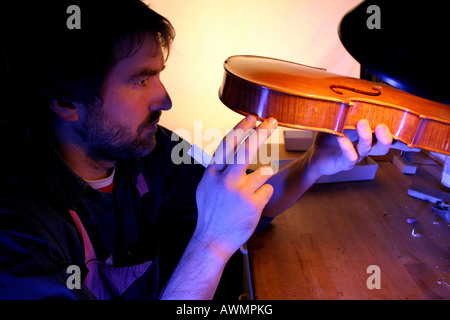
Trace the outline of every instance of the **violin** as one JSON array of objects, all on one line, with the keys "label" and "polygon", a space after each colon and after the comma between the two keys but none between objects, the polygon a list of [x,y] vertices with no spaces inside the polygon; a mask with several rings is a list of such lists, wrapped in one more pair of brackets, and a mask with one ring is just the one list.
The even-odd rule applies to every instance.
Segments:
[{"label": "violin", "polygon": [[255,115],[260,121],[272,116],[278,121],[279,125],[292,128],[311,130],[341,135],[345,129],[356,129],[357,122],[363,118],[368,120],[372,129],[381,123],[386,124],[395,138],[411,148],[418,148],[450,155],[450,108],[446,105],[419,97],[387,85],[331,73],[321,69],[282,60],[256,56],[240,55],[229,57],[224,63],[224,75],[222,84],[219,90],[219,99],[232,110],[243,115]]}]

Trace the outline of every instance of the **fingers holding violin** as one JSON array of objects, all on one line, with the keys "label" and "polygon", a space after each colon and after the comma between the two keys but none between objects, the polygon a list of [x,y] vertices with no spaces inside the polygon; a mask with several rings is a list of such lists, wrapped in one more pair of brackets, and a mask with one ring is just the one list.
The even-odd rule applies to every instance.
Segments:
[{"label": "fingers holding violin", "polygon": [[372,133],[369,122],[365,119],[359,120],[356,127],[359,138],[356,148],[358,155],[358,161],[368,155],[371,150],[372,146]]},{"label": "fingers holding violin", "polygon": [[373,137],[372,130],[369,123],[366,119],[361,119],[357,124],[357,131],[359,138],[358,142],[356,146],[356,150],[358,154],[358,161],[369,155],[383,155],[387,153],[392,145],[393,139],[392,135],[387,125],[383,124],[383,123],[376,126],[375,131],[375,140]]},{"label": "fingers holding violin", "polygon": [[383,155],[387,153],[391,147],[393,143],[393,137],[387,125],[383,124],[379,124],[375,129],[375,136],[377,141],[374,145],[371,150],[370,155]]},{"label": "fingers holding violin", "polygon": [[231,162],[238,147],[241,143],[247,136],[251,130],[255,127],[256,123],[256,117],[249,115],[238,123],[224,138],[219,145],[216,150],[214,154],[212,162],[210,166],[219,171],[222,171],[226,169],[227,165]]},{"label": "fingers holding violin", "polygon": [[259,149],[270,136],[274,131],[277,127],[277,121],[273,118],[270,117],[262,122],[255,130],[250,133],[243,143],[238,149],[234,156],[233,166],[229,167],[231,173],[238,176],[243,174],[245,172],[249,165],[256,155]]},{"label": "fingers holding violin", "polygon": [[218,146],[214,154],[212,161],[209,166],[210,170],[216,170],[220,172],[228,170],[238,174],[245,172],[251,160],[255,157],[257,152],[261,146],[271,135],[278,125],[276,120],[271,117],[265,120],[255,129],[256,121],[256,117],[252,115],[249,115],[238,123],[225,137]]}]

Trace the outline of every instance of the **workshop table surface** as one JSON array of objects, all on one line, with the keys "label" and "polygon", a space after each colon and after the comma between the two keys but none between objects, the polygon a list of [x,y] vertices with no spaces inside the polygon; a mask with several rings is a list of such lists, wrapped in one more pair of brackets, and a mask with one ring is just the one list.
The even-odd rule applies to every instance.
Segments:
[{"label": "workshop table surface", "polygon": [[[433,161],[419,164],[415,175],[404,175],[389,161],[378,161],[379,167],[374,180],[323,184],[316,184],[294,205],[275,219],[267,229],[253,236],[248,243],[253,287],[255,299],[450,299],[450,228],[448,223],[431,211],[432,203],[411,197],[407,193],[408,188],[413,182],[439,190],[442,167]],[[379,284],[379,289],[372,287]]]}]

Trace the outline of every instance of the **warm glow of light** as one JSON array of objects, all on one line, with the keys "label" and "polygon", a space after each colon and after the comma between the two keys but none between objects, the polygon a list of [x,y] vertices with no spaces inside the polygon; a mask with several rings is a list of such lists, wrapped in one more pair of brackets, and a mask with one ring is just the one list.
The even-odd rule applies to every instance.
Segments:
[{"label": "warm glow of light", "polygon": [[202,120],[203,129],[216,128],[223,130],[224,134],[243,118],[224,106],[218,98],[218,92],[223,76],[223,63],[229,56],[242,54],[266,56],[324,68],[331,72],[359,78],[359,64],[353,59],[340,42],[337,32],[338,25],[342,16],[362,1],[356,0],[215,0],[146,0],[152,8],[170,20],[176,29],[177,34],[166,69],[162,74],[162,79],[173,100],[173,109],[164,113],[160,123],[170,129],[185,128],[193,134],[194,121]]}]

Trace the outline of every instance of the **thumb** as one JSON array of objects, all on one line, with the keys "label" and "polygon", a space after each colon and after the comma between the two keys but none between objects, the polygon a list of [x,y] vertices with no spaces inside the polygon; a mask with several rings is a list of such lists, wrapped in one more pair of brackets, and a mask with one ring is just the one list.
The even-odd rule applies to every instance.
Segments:
[{"label": "thumb", "polygon": [[269,201],[273,194],[274,190],[273,186],[269,184],[264,184],[257,190],[255,192],[253,197],[259,211],[262,212],[262,211]]}]

